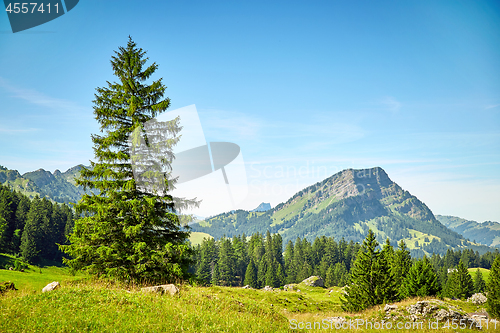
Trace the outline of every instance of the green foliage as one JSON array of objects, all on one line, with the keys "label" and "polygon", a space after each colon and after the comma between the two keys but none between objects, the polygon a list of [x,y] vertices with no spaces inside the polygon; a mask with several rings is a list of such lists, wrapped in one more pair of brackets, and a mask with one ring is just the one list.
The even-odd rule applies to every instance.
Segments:
[{"label": "green foliage", "polygon": [[487,286],[488,298],[487,302],[487,306],[488,312],[491,316],[495,318],[500,319],[500,256],[497,256],[493,263],[490,271],[489,280]]},{"label": "green foliage", "polygon": [[461,299],[465,299],[471,296],[474,292],[474,283],[471,276],[463,262],[460,260],[456,270],[449,275],[446,288],[446,293],[449,297],[453,297]]},{"label": "green foliage", "polygon": [[391,275],[395,286],[399,286],[396,291],[396,299],[400,300],[405,297],[405,289],[402,287],[404,283],[405,277],[407,276],[412,264],[410,252],[403,240],[398,243],[398,249],[394,252],[393,261],[391,268]]},{"label": "green foliage", "polygon": [[482,293],[484,292],[486,288],[486,284],[484,280],[481,272],[479,268],[478,268],[474,277],[474,292],[477,293]]},{"label": "green foliage", "polygon": [[[76,184],[99,193],[86,193],[75,207],[80,217],[75,223],[70,239],[71,243],[60,247],[73,258],[64,262],[76,271],[82,269],[98,276],[110,277],[127,282],[155,284],[178,281],[188,277],[188,268],[192,251],[187,241],[189,233],[182,229],[172,197],[164,189],[170,190],[172,185],[165,178],[158,183],[151,182],[160,174],[157,169],[158,164],[145,165],[143,174],[137,175],[133,173],[131,153],[129,149],[129,137],[131,137],[134,151],[151,150],[151,154],[163,154],[161,167],[167,167],[172,157],[171,151],[157,151],[158,142],[166,142],[165,147],[170,149],[178,140],[178,118],[166,125],[168,132],[145,137],[145,124],[170,107],[170,100],[163,97],[166,89],[160,78],[150,84],[146,82],[158,68],[156,62],[146,67],[145,52],[130,39],[125,47],[120,47],[111,60],[112,69],[119,82],[108,83],[107,87],[97,89],[94,102],[94,114],[104,135],[92,135],[96,162],[91,162],[91,168],[82,168]],[[150,125],[155,131],[160,124],[153,121]]]},{"label": "green foliage", "polygon": [[358,253],[351,269],[349,282],[345,289],[346,293],[341,299],[342,307],[345,311],[354,312],[360,311],[374,305],[379,304],[391,298],[392,292],[387,283],[389,268],[387,261],[384,256],[381,256],[380,251],[376,250],[378,243],[375,238],[375,235],[370,229]]},{"label": "green foliage", "polygon": [[438,279],[428,258],[425,255],[423,258],[415,262],[410,269],[406,278],[405,277],[403,288],[405,297],[411,297],[418,296],[420,297],[437,295],[440,289]]},{"label": "green foliage", "polygon": [[258,287],[257,280],[257,269],[253,261],[253,259],[251,259],[246,270],[244,282],[243,285],[248,285],[253,288],[257,288]]}]

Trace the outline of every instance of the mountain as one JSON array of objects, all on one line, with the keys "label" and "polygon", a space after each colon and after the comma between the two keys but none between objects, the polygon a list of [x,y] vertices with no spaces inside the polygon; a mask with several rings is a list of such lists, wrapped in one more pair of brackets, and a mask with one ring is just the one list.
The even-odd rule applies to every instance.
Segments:
[{"label": "mountain", "polygon": [[250,211],[253,212],[264,212],[271,209],[271,207],[270,203],[266,203],[262,202],[258,207],[253,210]]},{"label": "mountain", "polygon": [[369,169],[350,169],[342,171],[297,193],[286,202],[278,205],[274,208],[264,212],[251,212],[240,210],[223,214],[209,218],[201,223],[191,225],[193,231],[208,233],[216,238],[244,234],[249,235],[256,232],[264,233],[268,230],[273,233],[280,233],[283,238],[283,242],[294,241],[297,237],[306,238],[311,241],[320,236],[325,236],[361,242],[370,228],[376,233],[378,242],[384,242],[388,236],[394,246],[402,238],[411,250],[413,255],[418,256],[425,254],[439,253],[444,254],[448,248],[458,249],[469,248],[483,253],[491,249],[486,246],[472,243],[457,233],[447,228],[437,220],[429,208],[417,198],[392,181],[382,168],[377,167]]},{"label": "mountain", "polygon": [[83,188],[76,186],[74,179],[76,177],[83,166],[79,165],[69,169],[63,173],[56,169],[53,174],[49,171],[43,169],[39,169],[35,171],[25,173],[21,175],[17,170],[10,170],[4,167],[0,166],[0,183],[7,185],[31,198],[37,195],[41,197],[46,197],[55,202],[64,203],[77,202],[84,193]]},{"label": "mountain", "polygon": [[500,223],[496,222],[488,221],[480,223],[453,216],[448,216],[436,215],[436,217],[443,225],[469,239],[484,245],[496,247],[500,247]]}]

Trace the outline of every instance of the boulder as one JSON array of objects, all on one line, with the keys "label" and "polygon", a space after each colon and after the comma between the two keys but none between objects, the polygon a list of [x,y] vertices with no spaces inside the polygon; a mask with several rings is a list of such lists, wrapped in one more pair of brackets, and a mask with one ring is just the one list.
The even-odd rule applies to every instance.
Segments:
[{"label": "boulder", "polygon": [[55,290],[56,289],[60,288],[60,283],[55,281],[45,286],[42,290],[42,292],[46,292]]},{"label": "boulder", "polygon": [[476,293],[467,299],[467,302],[470,302],[474,304],[483,304],[487,302],[487,298],[484,294],[480,293]]},{"label": "boulder", "polygon": [[286,284],[288,285],[284,285],[284,290],[287,291],[293,291],[294,289],[294,285],[290,284]]},{"label": "boulder", "polygon": [[179,293],[179,289],[173,284],[168,284],[164,285],[160,285],[149,287],[140,288],[142,292],[153,292],[162,294],[167,293],[171,295],[175,295],[175,294]]},{"label": "boulder", "polygon": [[269,286],[265,286],[262,290],[267,291],[273,291],[273,288]]},{"label": "boulder", "polygon": [[324,279],[319,276],[312,276],[302,281],[306,286],[317,287],[324,287]]},{"label": "boulder", "polygon": [[245,287],[241,287],[244,289],[253,289],[248,285],[243,286]]},{"label": "boulder", "polygon": [[386,304],[384,308],[385,313],[386,312],[391,312],[389,311],[394,310],[398,308],[398,306],[396,305],[392,305]]}]

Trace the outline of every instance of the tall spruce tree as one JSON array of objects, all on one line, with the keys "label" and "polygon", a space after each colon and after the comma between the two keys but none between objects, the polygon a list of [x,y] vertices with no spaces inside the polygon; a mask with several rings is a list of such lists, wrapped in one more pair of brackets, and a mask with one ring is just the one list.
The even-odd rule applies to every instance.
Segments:
[{"label": "tall spruce tree", "polygon": [[491,267],[488,284],[487,285],[487,290],[488,294],[487,299],[487,307],[489,315],[495,318],[500,319],[500,255],[497,255]]},{"label": "tall spruce tree", "polygon": [[[158,151],[154,145],[164,139],[164,147],[171,148],[178,140],[178,119],[166,124],[155,123],[154,118],[170,106],[170,98],[164,98],[165,87],[161,79],[147,83],[158,67],[156,63],[146,66],[146,54],[130,37],[126,47],[120,47],[110,61],[117,82],[107,82],[107,87],[97,88],[94,103],[94,113],[103,135],[92,135],[96,161],[91,161],[91,167],[82,169],[76,183],[86,189],[97,190],[98,194],[87,192],[75,207],[80,217],[75,223],[70,245],[62,245],[61,249],[72,257],[64,262],[75,270],[83,269],[96,275],[114,278],[125,282],[148,283],[163,283],[186,279],[192,251],[187,241],[189,233],[181,227],[172,196],[168,194],[172,187],[164,174],[158,173],[157,166],[168,168],[173,157],[168,150]],[[133,168],[131,147],[163,154],[160,161],[153,161],[150,169],[139,175]],[[157,130],[168,128],[168,135]],[[154,132],[153,136],[146,135],[147,131]]]}]

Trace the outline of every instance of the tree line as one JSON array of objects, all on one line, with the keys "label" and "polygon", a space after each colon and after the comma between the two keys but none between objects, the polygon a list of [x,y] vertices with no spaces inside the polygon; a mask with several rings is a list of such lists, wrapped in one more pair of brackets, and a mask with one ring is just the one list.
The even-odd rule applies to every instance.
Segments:
[{"label": "tree line", "polygon": [[57,244],[67,244],[67,237],[72,231],[75,216],[70,207],[65,204],[58,204],[37,196],[32,200],[25,195],[0,184],[0,253],[9,253],[20,257],[31,264],[39,264],[46,260],[61,262],[63,254],[59,249]]},{"label": "tree line", "polygon": [[[298,283],[312,275],[322,276],[326,286],[344,286],[357,275],[354,260],[363,260],[363,245],[342,239],[338,242],[331,237],[318,237],[311,243],[305,238],[297,238],[295,242],[289,241],[283,249],[281,234],[272,234],[268,230],[266,234],[256,233],[249,237],[244,235],[214,239],[205,239],[195,247],[194,264],[191,270],[204,285],[239,286],[249,285],[255,288],[261,288],[265,286],[278,287],[291,283]],[[450,248],[443,257],[437,254],[419,259],[412,258],[411,253],[404,241],[400,241],[396,250],[388,238],[379,253],[374,251],[379,246],[375,239],[371,240],[371,257],[377,256],[381,261],[370,259],[360,270],[365,271],[373,265],[378,265],[377,271],[392,270],[391,275],[381,275],[380,280],[392,279],[400,287],[408,275],[417,280],[422,272],[437,277],[428,292],[436,294],[455,296],[452,283],[455,270],[463,273],[463,268],[491,268],[493,261],[499,254],[498,250],[481,255],[476,251],[468,249],[454,251]],[[411,296],[416,292],[409,291],[405,293],[398,291],[398,297]],[[369,230],[368,236],[376,236]],[[477,291],[484,291],[483,287]],[[475,286],[471,292],[476,290]]]},{"label": "tree line", "polygon": [[337,242],[332,238],[318,236],[312,244],[306,239],[297,238],[295,242],[289,241],[283,250],[282,238],[280,234],[271,234],[268,230],[266,234],[254,233],[249,239],[244,235],[231,238],[224,237],[218,240],[212,239],[204,239],[202,243],[196,246],[193,271],[201,283],[225,286],[239,286],[248,285],[255,288],[260,288],[265,286],[278,287],[291,283],[298,283],[312,275],[325,276],[327,285],[340,285],[345,283],[351,263],[360,246],[352,241],[348,242],[343,239]]}]

